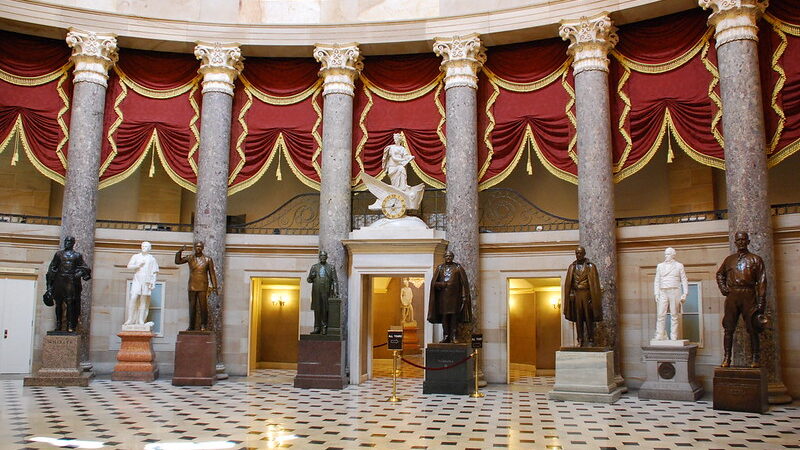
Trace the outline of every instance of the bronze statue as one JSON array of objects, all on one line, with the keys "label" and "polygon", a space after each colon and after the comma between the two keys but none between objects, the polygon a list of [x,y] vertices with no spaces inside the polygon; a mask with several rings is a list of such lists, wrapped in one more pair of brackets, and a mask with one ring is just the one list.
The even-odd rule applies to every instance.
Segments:
[{"label": "bronze statue", "polygon": [[324,251],[319,251],[319,263],[313,265],[310,270],[307,281],[312,284],[312,302],[311,307],[314,312],[314,328],[311,334],[319,334],[326,335],[327,333],[329,306],[327,301],[332,297],[338,297],[338,281],[335,268],[332,264],[327,263],[328,254]]},{"label": "bronze statue", "polygon": [[465,271],[461,265],[454,262],[454,253],[448,250],[444,256],[445,262],[437,266],[432,278],[433,284],[430,291],[428,321],[433,324],[442,323],[444,337],[441,343],[458,343],[458,323],[471,323],[472,317],[471,298],[468,279]]},{"label": "bronze statue", "polygon": [[[56,252],[49,266],[46,276],[46,291],[43,297],[43,301],[48,307],[55,304],[56,326],[55,331],[76,332],[80,314],[82,285],[81,280],[87,281],[91,279],[91,268],[86,265],[80,252],[74,251],[75,237],[69,236],[64,239],[64,249]],[[64,316],[64,309],[66,309],[66,330]]]},{"label": "bronze statue", "polygon": [[183,258],[182,253],[188,247],[183,245],[175,255],[175,265],[187,263],[190,269],[188,288],[190,323],[188,331],[198,330],[203,331],[210,331],[208,316],[208,308],[207,297],[209,292],[218,293],[218,285],[213,260],[203,254],[204,243],[200,241],[194,243],[194,253]]},{"label": "bronze statue", "polygon": [[579,347],[594,346],[594,322],[602,321],[602,293],[597,267],[587,259],[585,249],[579,245],[575,251],[576,259],[569,267],[565,278],[563,306],[564,315],[566,319],[576,323]]},{"label": "bronze statue", "polygon": [[755,368],[760,366],[759,335],[767,321],[765,314],[767,283],[764,263],[761,257],[749,252],[748,247],[750,240],[747,232],[736,232],[734,241],[738,252],[728,256],[723,262],[716,274],[717,283],[721,293],[726,297],[722,324],[724,329],[724,356],[721,367],[729,367],[731,363],[731,357],[734,334],[740,314],[750,339],[752,358],[750,366]]}]

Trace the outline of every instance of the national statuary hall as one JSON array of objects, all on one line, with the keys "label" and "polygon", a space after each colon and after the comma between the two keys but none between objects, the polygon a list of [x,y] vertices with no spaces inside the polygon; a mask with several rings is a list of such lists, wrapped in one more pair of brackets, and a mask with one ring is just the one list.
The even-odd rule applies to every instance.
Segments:
[{"label": "national statuary hall", "polygon": [[800,448],[800,3],[796,0],[0,0],[0,449],[102,448],[115,449],[440,449]]}]

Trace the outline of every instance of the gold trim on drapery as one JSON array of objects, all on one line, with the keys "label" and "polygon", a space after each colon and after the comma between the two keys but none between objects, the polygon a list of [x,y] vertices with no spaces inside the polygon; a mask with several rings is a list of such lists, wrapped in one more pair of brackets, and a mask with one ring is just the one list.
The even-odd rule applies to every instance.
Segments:
[{"label": "gold trim on drapery", "polygon": [[150,98],[159,99],[174,98],[187,92],[193,88],[200,80],[201,76],[199,75],[183,85],[173,88],[161,90],[148,88],[138,83],[132,79],[116,64],[113,68],[123,83],[136,92],[141,95]]},{"label": "gold trim on drapery", "polygon": [[780,64],[780,60],[789,44],[785,34],[789,34],[796,37],[800,37],[800,26],[782,21],[769,13],[764,15],[764,20],[769,23],[781,42],[775,50],[770,61],[772,70],[778,74],[778,78],[771,94],[770,100],[770,105],[778,118],[776,129],[769,141],[768,156],[767,164],[770,169],[791,155],[800,150],[800,139],[788,144],[778,151],[777,148],[785,126],[786,117],[782,107],[778,102],[778,98],[785,84],[787,78],[784,70]]}]

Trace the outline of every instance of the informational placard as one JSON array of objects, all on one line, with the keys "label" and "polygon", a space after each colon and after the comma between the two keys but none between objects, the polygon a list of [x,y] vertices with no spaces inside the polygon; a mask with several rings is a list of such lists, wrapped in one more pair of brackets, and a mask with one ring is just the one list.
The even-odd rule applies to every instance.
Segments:
[{"label": "informational placard", "polygon": [[403,350],[403,330],[388,330],[388,350]]},{"label": "informational placard", "polygon": [[478,349],[482,348],[483,339],[483,335],[481,334],[472,334],[471,338],[472,348],[474,349]]}]

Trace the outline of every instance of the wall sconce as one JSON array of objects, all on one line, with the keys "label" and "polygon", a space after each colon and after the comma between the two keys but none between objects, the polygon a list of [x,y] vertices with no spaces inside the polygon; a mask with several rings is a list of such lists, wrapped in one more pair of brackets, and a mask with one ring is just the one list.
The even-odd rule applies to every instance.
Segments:
[{"label": "wall sconce", "polygon": [[272,304],[275,306],[279,306],[281,307],[285,305],[286,301],[282,295],[273,295],[272,298]]},{"label": "wall sconce", "polygon": [[560,297],[558,296],[553,296],[550,301],[552,306],[554,310],[556,310],[560,309],[561,305]]}]

